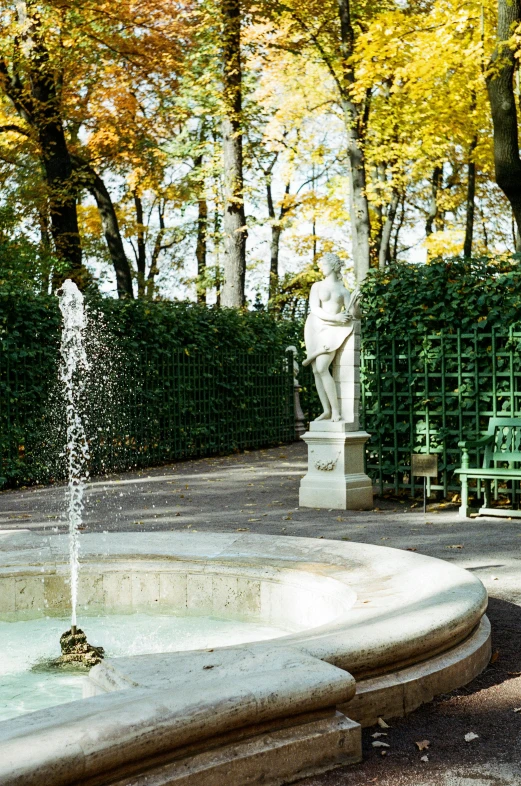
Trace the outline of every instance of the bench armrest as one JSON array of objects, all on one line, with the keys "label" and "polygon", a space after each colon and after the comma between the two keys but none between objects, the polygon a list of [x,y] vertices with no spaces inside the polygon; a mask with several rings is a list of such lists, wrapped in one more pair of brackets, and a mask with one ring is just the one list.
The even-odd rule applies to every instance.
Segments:
[{"label": "bench armrest", "polygon": [[463,449],[476,448],[483,447],[494,442],[494,435],[490,434],[485,436],[478,439],[470,440],[466,440],[458,442],[458,447]]},{"label": "bench armrest", "polygon": [[462,448],[462,469],[469,469],[469,455],[468,450],[471,448],[479,448],[494,443],[494,433],[474,440],[466,440],[458,442],[458,447]]}]

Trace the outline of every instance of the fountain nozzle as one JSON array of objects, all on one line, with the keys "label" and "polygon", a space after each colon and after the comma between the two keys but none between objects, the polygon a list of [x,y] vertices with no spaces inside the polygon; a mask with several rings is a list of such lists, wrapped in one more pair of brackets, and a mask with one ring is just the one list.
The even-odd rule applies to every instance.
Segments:
[{"label": "fountain nozzle", "polygon": [[61,656],[52,663],[57,667],[73,667],[71,668],[84,667],[89,668],[101,662],[104,656],[104,651],[103,647],[96,647],[89,644],[83,630],[72,624],[70,629],[63,633],[60,639]]}]

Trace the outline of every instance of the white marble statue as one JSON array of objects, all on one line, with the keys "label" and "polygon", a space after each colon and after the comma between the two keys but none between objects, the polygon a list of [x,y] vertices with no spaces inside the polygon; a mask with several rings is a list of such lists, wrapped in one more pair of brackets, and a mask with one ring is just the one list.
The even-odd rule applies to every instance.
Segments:
[{"label": "white marble statue", "polygon": [[302,365],[312,364],[318,394],[324,411],[316,420],[326,420],[337,422],[342,420],[338,399],[337,387],[330,371],[330,367],[336,355],[353,331],[355,321],[360,315],[358,306],[360,295],[358,288],[351,292],[344,286],[341,277],[342,260],[335,254],[327,252],[319,263],[325,279],[312,285],[309,300],[310,311],[306,321],[304,334],[307,356]]}]

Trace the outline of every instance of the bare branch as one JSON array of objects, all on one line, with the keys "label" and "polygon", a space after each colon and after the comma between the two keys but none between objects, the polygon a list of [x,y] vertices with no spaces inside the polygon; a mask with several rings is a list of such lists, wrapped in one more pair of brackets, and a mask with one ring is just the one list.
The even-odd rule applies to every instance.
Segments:
[{"label": "bare branch", "polygon": [[25,137],[29,138],[31,137],[30,133],[26,130],[14,124],[8,124],[6,125],[0,126],[0,133],[14,132],[24,136]]}]

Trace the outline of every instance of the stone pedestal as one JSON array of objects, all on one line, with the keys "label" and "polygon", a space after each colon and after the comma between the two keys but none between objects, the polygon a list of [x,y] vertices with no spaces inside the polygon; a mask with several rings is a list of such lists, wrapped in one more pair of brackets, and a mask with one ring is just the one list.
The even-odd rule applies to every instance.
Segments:
[{"label": "stone pedestal", "polygon": [[364,471],[364,454],[365,444],[370,435],[364,431],[351,431],[352,424],[344,422],[311,421],[310,430],[301,437],[308,446],[308,471],[300,483],[299,502],[300,507],[309,507],[346,510],[359,509],[367,510],[373,507],[372,483]]}]

